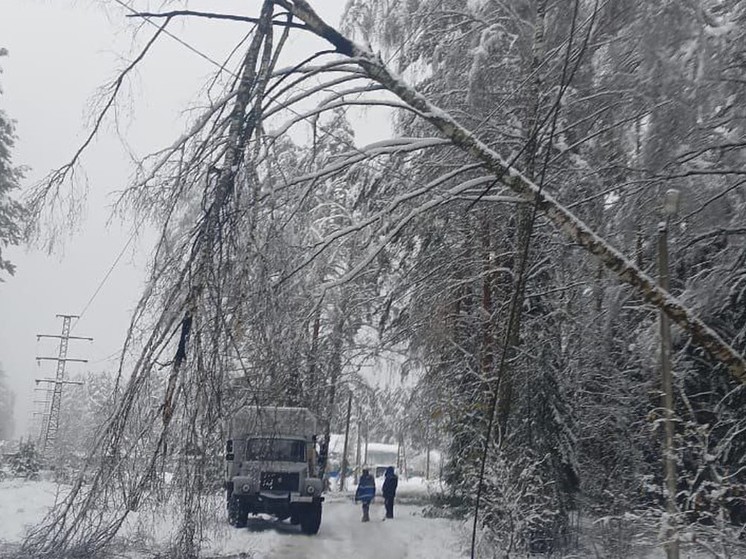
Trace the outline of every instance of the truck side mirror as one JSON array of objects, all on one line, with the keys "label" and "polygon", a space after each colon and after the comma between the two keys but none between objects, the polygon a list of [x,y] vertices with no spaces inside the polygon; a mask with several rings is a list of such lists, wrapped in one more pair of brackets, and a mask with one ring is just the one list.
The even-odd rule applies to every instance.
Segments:
[{"label": "truck side mirror", "polygon": [[228,461],[233,461],[235,457],[233,443],[233,441],[229,439],[226,444],[226,452],[225,459]]}]

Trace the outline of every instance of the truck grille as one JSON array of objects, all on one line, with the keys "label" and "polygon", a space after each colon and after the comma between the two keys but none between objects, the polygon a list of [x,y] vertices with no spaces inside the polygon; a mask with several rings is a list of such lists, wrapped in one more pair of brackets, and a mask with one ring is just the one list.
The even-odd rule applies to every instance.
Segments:
[{"label": "truck grille", "polygon": [[299,473],[266,472],[261,472],[260,483],[261,490],[290,491],[298,491],[299,481]]}]

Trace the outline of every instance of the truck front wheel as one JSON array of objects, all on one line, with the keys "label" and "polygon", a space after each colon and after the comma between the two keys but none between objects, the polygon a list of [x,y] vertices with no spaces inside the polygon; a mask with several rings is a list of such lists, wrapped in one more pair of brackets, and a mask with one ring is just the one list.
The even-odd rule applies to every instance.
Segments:
[{"label": "truck front wheel", "polygon": [[320,527],[322,512],[321,502],[314,502],[307,506],[301,513],[299,517],[302,533],[310,535],[314,535],[318,533]]},{"label": "truck front wheel", "polygon": [[231,495],[228,499],[227,507],[228,511],[228,518],[229,524],[235,527],[246,527],[248,516],[248,507],[238,495]]}]

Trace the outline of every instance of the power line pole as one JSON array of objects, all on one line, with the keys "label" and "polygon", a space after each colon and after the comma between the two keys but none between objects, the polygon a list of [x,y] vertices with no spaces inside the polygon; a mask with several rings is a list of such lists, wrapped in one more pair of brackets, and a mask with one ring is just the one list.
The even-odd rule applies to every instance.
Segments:
[{"label": "power line pole", "polygon": [[352,401],[353,396],[351,390],[350,390],[348,399],[346,421],[345,433],[343,449],[343,454],[340,475],[340,491],[344,491],[345,485],[346,472],[348,465],[347,455],[348,453],[348,444],[350,424],[351,417]]},{"label": "power line pole", "polygon": [[[37,340],[44,338],[56,338],[60,340],[58,357],[36,356],[37,361],[48,360],[57,362],[57,368],[55,378],[44,378],[35,380],[36,384],[43,383],[47,384],[47,397],[45,401],[45,412],[42,416],[42,426],[40,436],[42,454],[47,457],[53,448],[56,441],[59,424],[59,416],[61,404],[63,385],[68,384],[82,384],[82,382],[64,380],[67,361],[87,363],[86,359],[67,358],[68,345],[70,339],[92,341],[94,338],[70,335],[71,321],[78,316],[57,314],[56,316],[63,319],[62,333],[59,335],[37,334]],[[51,391],[51,399],[48,397]]]},{"label": "power line pole", "polygon": [[356,452],[355,461],[354,480],[354,484],[357,485],[361,471],[361,425],[359,407],[356,428]]}]

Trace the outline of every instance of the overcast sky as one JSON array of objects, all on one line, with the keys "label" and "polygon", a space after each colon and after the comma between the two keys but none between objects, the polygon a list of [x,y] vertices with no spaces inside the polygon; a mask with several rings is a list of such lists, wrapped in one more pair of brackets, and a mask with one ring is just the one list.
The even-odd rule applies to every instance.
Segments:
[{"label": "overcast sky", "polygon": [[[72,334],[93,337],[94,342],[71,342],[68,356],[89,359],[89,365],[69,364],[68,375],[114,367],[129,321],[129,314],[139,297],[149,247],[148,236],[131,240],[132,223],[116,220],[108,225],[112,193],[125,187],[132,169],[128,153],[110,125],[88,152],[83,164],[90,191],[84,220],[61,249],[50,255],[30,247],[6,251],[17,267],[16,275],[0,285],[0,359],[16,397],[16,435],[23,434],[30,419],[34,377],[54,377],[55,362],[36,363],[36,355],[57,356],[58,342],[51,340],[36,341],[36,333],[59,334],[62,323],[56,313],[82,314]],[[86,135],[97,89],[111,81],[153,31],[146,27],[135,37],[132,22],[124,19],[124,10],[113,0],[2,0],[0,11],[0,47],[8,48],[9,56],[0,58],[2,95],[0,105],[17,123],[18,138],[13,160],[30,168],[23,186],[30,185],[67,161]],[[199,99],[199,89],[216,68],[169,37],[163,37],[142,65],[123,96],[120,111],[121,130],[135,154],[141,156],[170,143],[183,130],[183,111]],[[247,31],[246,24],[201,21],[176,24],[169,28],[183,40],[220,62]],[[254,4],[246,1],[225,0],[218,3],[190,1],[189,8],[241,13]],[[344,4],[343,0],[317,0],[312,3],[329,23],[338,22]],[[304,54],[320,44],[308,36],[295,38],[289,46],[291,54]],[[123,249],[124,254],[107,279],[103,281]]]}]

